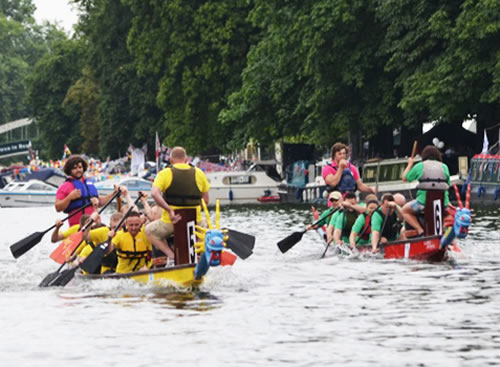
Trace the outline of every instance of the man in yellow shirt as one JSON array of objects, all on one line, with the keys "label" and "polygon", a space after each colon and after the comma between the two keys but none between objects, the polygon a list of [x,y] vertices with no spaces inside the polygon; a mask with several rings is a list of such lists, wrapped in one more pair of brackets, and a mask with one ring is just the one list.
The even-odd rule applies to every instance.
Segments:
[{"label": "man in yellow shirt", "polygon": [[126,220],[126,230],[121,230],[115,233],[113,229],[109,232],[108,236],[113,238],[109,247],[108,253],[116,249],[116,254],[118,258],[118,263],[116,269],[116,273],[125,273],[148,269],[151,264],[151,256],[152,246],[145,233],[140,214],[136,212],[131,212]]},{"label": "man in yellow shirt", "polygon": [[197,212],[197,222],[201,222],[202,218],[201,213],[201,199],[203,198],[207,204],[209,200],[208,192],[210,188],[208,180],[202,170],[192,166],[187,163],[188,158],[185,149],[181,147],[173,147],[170,159],[172,165],[159,172],[153,184],[151,194],[157,205],[163,209],[162,218],[154,221],[146,226],[146,233],[152,244],[166,254],[171,261],[174,259],[174,253],[167,245],[166,240],[174,231],[173,224],[180,220],[180,215],[174,213],[174,209],[196,208]]}]

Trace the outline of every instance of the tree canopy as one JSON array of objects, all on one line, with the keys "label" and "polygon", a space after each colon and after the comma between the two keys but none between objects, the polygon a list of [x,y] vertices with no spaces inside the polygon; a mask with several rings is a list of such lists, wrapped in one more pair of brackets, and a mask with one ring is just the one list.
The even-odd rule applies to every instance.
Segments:
[{"label": "tree canopy", "polygon": [[482,128],[495,124],[500,104],[500,36],[499,3],[487,0],[471,0],[431,2],[423,0],[314,0],[231,0],[167,0],[73,0],[82,13],[74,35],[70,40],[54,27],[36,25],[32,17],[34,8],[31,0],[0,0],[0,45],[4,51],[0,56],[0,122],[32,114],[40,127],[42,149],[48,155],[59,155],[64,143],[94,155],[116,157],[124,153],[129,143],[153,146],[156,130],[168,145],[184,145],[190,153],[220,153],[244,146],[250,140],[267,147],[278,141],[305,142],[327,147],[339,140],[352,142],[354,153],[360,150],[362,141],[373,139],[376,151],[388,155],[392,154],[392,130],[398,128],[411,132],[405,139],[412,139],[424,121],[435,121],[456,125],[474,115]]}]

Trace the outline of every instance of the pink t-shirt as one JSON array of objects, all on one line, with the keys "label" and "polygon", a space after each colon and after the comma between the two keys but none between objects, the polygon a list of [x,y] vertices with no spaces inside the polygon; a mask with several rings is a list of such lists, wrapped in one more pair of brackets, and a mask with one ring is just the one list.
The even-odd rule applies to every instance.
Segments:
[{"label": "pink t-shirt", "polygon": [[[56,194],[56,199],[61,200],[65,198],[74,190],[74,186],[73,185],[70,181],[66,181],[60,186],[59,187]],[[69,226],[72,226],[76,224],[79,224],[80,219],[83,213],[91,215],[94,211],[94,210],[93,206],[89,206],[83,211],[81,211],[70,218],[69,217],[68,222]]]},{"label": "pink t-shirt", "polygon": [[[326,182],[326,177],[330,174],[335,175],[338,169],[338,165],[334,160],[331,165],[327,165],[322,168],[322,176],[325,180]],[[354,181],[357,182],[360,178],[359,172],[357,168],[357,167],[350,163],[349,162],[348,167],[352,174]],[[332,204],[328,199],[328,206],[329,208]],[[343,193],[344,197],[346,193]]]}]

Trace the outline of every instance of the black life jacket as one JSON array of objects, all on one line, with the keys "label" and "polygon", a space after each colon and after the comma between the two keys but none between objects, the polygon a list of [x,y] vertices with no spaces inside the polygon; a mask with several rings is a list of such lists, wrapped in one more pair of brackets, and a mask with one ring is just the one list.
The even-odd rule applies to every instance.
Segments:
[{"label": "black life jacket", "polygon": [[169,205],[182,206],[196,206],[201,205],[202,194],[196,183],[196,168],[191,166],[189,169],[179,169],[173,166],[166,168],[172,170],[172,181],[170,185],[163,194],[164,199]]},{"label": "black life jacket", "polygon": [[341,236],[342,238],[344,235],[348,236],[351,232],[352,227],[354,224],[356,220],[358,215],[356,211],[352,211],[344,210],[344,213]]},{"label": "black life jacket", "polygon": [[[398,218],[396,212],[394,212],[388,216],[384,226],[381,230],[382,230],[381,237],[384,237],[388,239],[393,238],[395,238],[398,234],[401,227],[401,225],[398,220]],[[381,209],[376,209],[376,212],[384,219],[385,219],[385,215]]]}]

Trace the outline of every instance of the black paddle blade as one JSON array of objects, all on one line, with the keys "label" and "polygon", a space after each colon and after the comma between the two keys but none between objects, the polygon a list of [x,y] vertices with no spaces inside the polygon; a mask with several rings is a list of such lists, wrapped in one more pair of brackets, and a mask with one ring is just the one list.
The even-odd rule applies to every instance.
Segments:
[{"label": "black paddle blade", "polygon": [[40,242],[46,232],[36,232],[21,240],[10,246],[10,249],[15,259],[19,257],[28,251]]},{"label": "black paddle blade", "polygon": [[243,259],[247,258],[253,253],[252,251],[255,245],[255,237],[251,235],[233,230],[228,229],[228,240],[226,241],[227,247],[233,251],[236,255]]},{"label": "black paddle blade", "polygon": [[290,235],[277,243],[278,246],[281,252],[284,253],[286,252],[302,239],[302,237],[305,232],[306,231],[301,231],[303,232],[295,232]]},{"label": "black paddle blade", "polygon": [[50,282],[48,286],[64,286],[70,282],[73,278],[77,269],[78,269],[78,265],[70,269],[67,269],[61,272],[58,277],[57,277]]},{"label": "black paddle blade", "polygon": [[107,246],[108,245],[104,246],[101,245],[96,247],[88,257],[84,260],[80,266],[80,268],[81,268],[91,274],[95,273],[100,266],[105,255],[107,247]]},{"label": "black paddle blade", "polygon": [[55,279],[60,275],[59,271],[58,271],[51,273],[46,276],[39,285],[39,287],[49,287],[54,280]]}]

